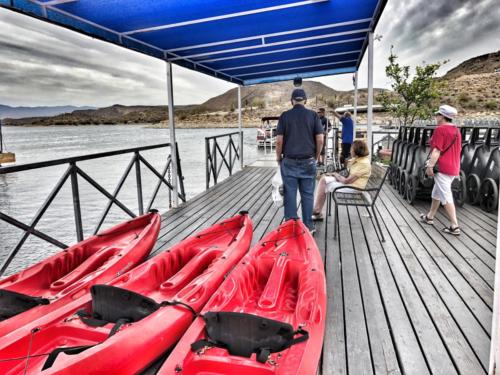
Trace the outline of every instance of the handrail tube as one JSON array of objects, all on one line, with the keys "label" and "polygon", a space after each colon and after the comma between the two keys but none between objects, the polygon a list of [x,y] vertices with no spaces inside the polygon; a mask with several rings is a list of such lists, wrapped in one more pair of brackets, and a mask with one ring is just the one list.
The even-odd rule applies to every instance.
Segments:
[{"label": "handrail tube", "polygon": [[[41,218],[55,198],[70,175],[72,170],[72,166],[69,166],[51,192],[29,225],[29,229],[33,230],[38,223]],[[30,231],[25,231],[22,237],[14,249],[11,251],[3,262],[0,268],[0,276],[2,276],[29,236]]]},{"label": "handrail tube", "polygon": [[[169,155],[167,163],[161,175],[162,177],[162,179],[158,179],[157,185],[156,185],[152,196],[147,206],[147,212],[151,209],[155,199],[158,193],[162,183],[162,180],[163,179],[165,179],[165,176],[167,173],[171,164],[171,156]],[[170,188],[169,191],[170,193]]]},{"label": "handrail tube", "polygon": [[71,181],[72,195],[73,200],[74,216],[76,229],[77,241],[79,242],[83,241],[84,236],[83,235],[83,225],[82,221],[80,200],[78,182],[78,175],[76,170],[76,166],[74,162],[70,163],[71,168],[70,177]]},{"label": "handrail tube", "polygon": [[[145,166],[158,178],[163,182],[164,182],[169,189],[173,190],[173,186],[161,176],[151,164],[141,155],[139,155],[139,160],[142,161]],[[180,193],[178,193],[178,195],[184,203],[186,201],[184,196]]]},{"label": "handrail tube", "polygon": [[[223,167],[226,167],[230,176],[233,174],[233,170],[237,160],[241,159],[243,150],[234,142],[233,135],[242,135],[243,132],[232,132],[224,134],[205,138],[205,158],[206,180],[206,189],[210,188],[210,183],[212,179],[215,186],[218,182],[218,178]],[[227,138],[227,143],[223,150],[218,142],[218,138]],[[218,162],[218,155],[222,159]]]},{"label": "handrail tube", "polygon": [[153,145],[105,152],[79,156],[57,159],[47,161],[23,164],[4,167],[0,167],[0,174],[4,174],[23,171],[64,164],[90,160],[125,154],[139,151],[143,151],[171,146],[170,142],[161,144]]},{"label": "handrail tube", "polygon": [[[116,198],[121,190],[135,162],[135,155],[131,160],[120,180],[113,193],[113,198]],[[95,228],[93,233],[94,235],[98,233],[108,214],[114,202],[110,199],[107,204],[101,216],[101,218]]]},{"label": "handrail tube", "polygon": [[77,173],[96,189],[108,198],[111,202],[116,204],[119,207],[131,217],[133,218],[137,216],[122,203],[116,197],[112,195],[81,169],[77,166],[75,166]]},{"label": "handrail tube", "polygon": [[[99,231],[107,216],[113,204],[115,204],[131,217],[136,217],[136,214],[117,198],[133,167],[135,166],[136,174],[136,180],[139,214],[144,214],[144,201],[142,185],[141,161],[158,179],[158,183],[148,204],[148,210],[152,207],[162,183],[166,184],[170,196],[173,189],[170,177],[166,181],[165,176],[170,174],[173,163],[172,154],[168,155],[166,165],[161,174],[140,154],[140,151],[171,147],[170,143],[160,144],[86,155],[0,168],[0,174],[12,173],[65,164],[69,164],[66,170],[50,193],[29,224],[24,223],[0,211],[0,220],[5,222],[24,231],[23,235],[17,244],[8,254],[0,266],[0,276],[6,271],[14,258],[23,246],[30,235],[33,235],[60,248],[67,248],[67,245],[35,228],[45,213],[68,180],[71,185],[73,210],[77,240],[81,242],[84,238],[81,205],[78,178],[82,178],[109,200],[95,229],[94,234]],[[133,152],[133,156],[114,190],[112,194],[91,177],[78,166],[76,162],[125,154]],[[178,178],[180,189],[177,196],[186,202],[183,178],[181,170],[179,153],[177,153],[177,160],[179,173]]]}]

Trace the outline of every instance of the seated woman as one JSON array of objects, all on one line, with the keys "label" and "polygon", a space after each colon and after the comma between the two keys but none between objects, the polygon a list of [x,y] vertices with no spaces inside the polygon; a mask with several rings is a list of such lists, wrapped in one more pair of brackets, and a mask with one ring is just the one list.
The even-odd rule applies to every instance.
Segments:
[{"label": "seated woman", "polygon": [[[365,142],[357,139],[352,145],[350,152],[351,156],[347,163],[347,168],[349,172],[348,177],[343,177],[338,173],[326,174],[321,177],[318,185],[312,219],[316,221],[323,220],[322,211],[326,198],[326,194],[333,191],[336,188],[340,186],[350,186],[363,189],[365,188],[371,173],[371,165],[368,148]],[[349,190],[343,188],[342,192],[348,193]]]}]

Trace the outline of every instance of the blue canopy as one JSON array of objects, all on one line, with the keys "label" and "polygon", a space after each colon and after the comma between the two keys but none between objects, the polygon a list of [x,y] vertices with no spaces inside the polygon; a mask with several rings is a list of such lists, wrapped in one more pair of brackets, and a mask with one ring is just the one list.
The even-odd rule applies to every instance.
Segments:
[{"label": "blue canopy", "polygon": [[298,76],[305,78],[354,72],[358,69],[368,43],[368,32],[373,31],[388,0],[173,0],[0,0],[0,6],[27,14],[127,48],[238,84],[247,85],[293,79]]}]

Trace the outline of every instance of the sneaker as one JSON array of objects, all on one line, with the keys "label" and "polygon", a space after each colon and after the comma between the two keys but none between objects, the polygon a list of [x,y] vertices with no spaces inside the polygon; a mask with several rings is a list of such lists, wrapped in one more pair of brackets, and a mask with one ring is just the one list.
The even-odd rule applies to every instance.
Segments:
[{"label": "sneaker", "polygon": [[457,236],[459,236],[461,232],[460,233],[460,228],[458,226],[453,228],[451,225],[450,227],[446,227],[442,229],[443,232],[449,234]]},{"label": "sneaker", "polygon": [[323,221],[323,215],[320,213],[313,213],[312,218],[313,221]]},{"label": "sneaker", "polygon": [[314,226],[313,228],[309,230],[311,235],[314,235],[316,233],[316,229]]}]

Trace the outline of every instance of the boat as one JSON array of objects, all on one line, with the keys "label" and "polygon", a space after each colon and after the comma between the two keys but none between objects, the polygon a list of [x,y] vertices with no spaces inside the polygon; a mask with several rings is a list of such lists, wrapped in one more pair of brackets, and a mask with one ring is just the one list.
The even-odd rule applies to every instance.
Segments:
[{"label": "boat", "polygon": [[92,285],[99,283],[105,283],[130,270],[145,259],[155,244],[159,233],[161,218],[158,212],[154,211],[117,225],[88,238],[38,263],[0,281],[0,337],[4,336],[51,312],[62,308],[69,303],[88,293]]},{"label": "boat", "polygon": [[4,150],[4,145],[2,129],[2,123],[0,118],[0,167],[2,164],[9,163],[13,163],[16,161],[14,153],[8,152]]},{"label": "boat", "polygon": [[165,361],[158,374],[201,375],[215,374],[222,375],[261,375],[282,374],[311,375],[316,374],[321,354],[327,310],[326,284],[323,263],[314,239],[301,221],[291,219],[263,238],[239,263],[213,296]]},{"label": "boat", "polygon": [[222,221],[182,241],[107,284],[93,286],[90,294],[84,296],[74,303],[62,314],[55,313],[28,325],[22,333],[16,332],[0,341],[0,374],[21,374],[26,368],[26,374],[38,373],[43,369],[43,374],[134,374],[144,369],[177,342],[226,276],[249,249],[253,231],[252,221],[245,211],[235,216]]},{"label": "boat", "polygon": [[269,147],[270,148],[275,147],[276,141],[277,123],[280,117],[261,117],[261,127],[257,129],[257,136],[256,140],[258,148],[265,148]]}]

